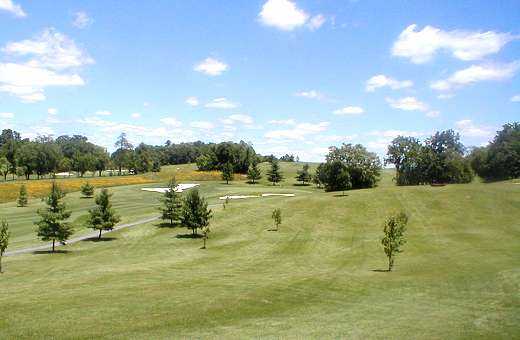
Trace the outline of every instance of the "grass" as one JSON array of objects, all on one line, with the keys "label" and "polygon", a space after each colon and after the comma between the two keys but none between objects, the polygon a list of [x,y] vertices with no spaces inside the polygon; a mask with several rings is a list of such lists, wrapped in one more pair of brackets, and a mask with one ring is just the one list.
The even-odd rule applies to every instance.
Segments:
[{"label": "grass", "polygon": [[[207,250],[201,250],[202,240],[178,237],[189,232],[185,229],[159,227],[159,221],[112,233],[108,242],[82,242],[61,248],[69,252],[57,254],[31,254],[4,258],[5,273],[0,276],[0,304],[5,312],[0,320],[0,338],[180,338],[184,337],[243,338],[519,338],[520,315],[520,186],[505,182],[487,184],[477,183],[439,187],[396,187],[391,184],[391,172],[386,172],[377,189],[348,191],[344,198],[309,187],[292,186],[292,180],[279,187],[264,185],[248,185],[241,181],[226,185],[219,180],[202,182],[201,191],[209,200],[215,213]],[[383,222],[387,215],[402,208],[411,215],[405,252],[398,256],[394,273],[381,272],[388,266],[380,244]],[[157,194],[139,191],[142,185],[112,188],[117,210],[129,221],[155,213]],[[296,192],[295,198],[275,197],[233,201],[223,211],[218,195],[273,192]],[[13,225],[14,245],[30,244],[27,223]],[[9,204],[0,204],[0,214],[11,212],[10,220],[29,218],[31,214]],[[67,201],[76,208],[75,218],[81,216],[82,209],[92,203],[79,198],[76,194],[67,195]],[[274,208],[282,208],[283,221],[278,232],[266,231],[272,227],[271,213]],[[286,172],[298,169],[297,165],[284,165]]]}]

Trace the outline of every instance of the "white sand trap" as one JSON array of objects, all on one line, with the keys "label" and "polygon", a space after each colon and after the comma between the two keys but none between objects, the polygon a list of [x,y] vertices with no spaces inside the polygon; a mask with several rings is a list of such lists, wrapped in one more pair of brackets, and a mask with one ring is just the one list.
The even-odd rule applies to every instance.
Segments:
[{"label": "white sand trap", "polygon": [[72,173],[68,172],[62,172],[54,174],[57,176],[64,177],[68,177],[72,175]]},{"label": "white sand trap", "polygon": [[231,195],[227,196],[219,197],[220,200],[224,200],[229,199],[231,200],[238,199],[257,198],[261,197],[260,196],[246,195],[245,195]]},{"label": "white sand trap", "polygon": [[265,193],[267,194],[262,194],[262,197],[276,196],[291,197],[295,197],[295,194],[283,194],[269,193]]},{"label": "white sand trap", "polygon": [[[186,190],[199,186],[201,185],[199,184],[179,184],[175,189],[176,192],[181,193]],[[166,193],[169,189],[170,188],[142,188],[142,191],[155,192],[162,193]]]}]

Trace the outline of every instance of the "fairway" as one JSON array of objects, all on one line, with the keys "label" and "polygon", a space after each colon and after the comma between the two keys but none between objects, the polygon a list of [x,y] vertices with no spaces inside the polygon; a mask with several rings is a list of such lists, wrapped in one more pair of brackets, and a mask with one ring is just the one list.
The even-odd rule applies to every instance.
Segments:
[{"label": "fairway", "polygon": [[[154,222],[107,234],[102,242],[85,241],[59,248],[64,252],[56,254],[29,254],[4,258],[5,272],[0,278],[0,304],[5,312],[0,320],[0,338],[156,338],[189,337],[246,338],[256,337],[285,338],[510,338],[519,337],[520,306],[520,188],[511,181],[488,184],[477,183],[439,187],[422,186],[398,187],[391,185],[391,172],[386,171],[380,186],[374,189],[348,191],[346,196],[336,193],[326,193],[311,186],[294,186],[291,174],[298,165],[283,165],[288,181],[281,187],[263,184],[249,185],[241,181],[227,185],[219,181],[201,182],[200,191],[207,197],[214,212],[208,249],[201,251],[202,240],[182,237],[190,232],[182,228],[170,228]],[[112,188],[115,208],[127,222],[156,214],[160,194],[140,191],[146,184]],[[385,272],[387,264],[380,242],[384,220],[391,213],[400,210],[409,212],[408,242],[397,259],[394,273]],[[32,201],[28,210],[14,208],[14,203],[0,204],[0,212],[12,221],[13,240],[11,250],[38,243],[31,222],[39,202]],[[79,198],[79,193],[72,193],[65,198],[74,211],[72,219],[78,224],[93,201]],[[232,201],[224,210],[218,197],[228,195],[259,195],[263,193],[295,193],[295,197],[268,197]],[[274,208],[282,208],[283,221],[278,232],[268,231],[272,226],[271,213]],[[161,181],[148,187],[164,185]]]}]

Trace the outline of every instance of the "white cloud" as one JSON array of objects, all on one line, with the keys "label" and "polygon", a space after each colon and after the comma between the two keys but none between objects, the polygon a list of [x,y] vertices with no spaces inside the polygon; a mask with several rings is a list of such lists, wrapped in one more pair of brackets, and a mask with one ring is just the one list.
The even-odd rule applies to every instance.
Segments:
[{"label": "white cloud", "polygon": [[462,70],[457,71],[447,79],[436,81],[431,84],[431,88],[440,91],[448,91],[473,84],[482,81],[499,81],[513,77],[520,68],[520,60],[506,64],[496,64],[474,65]]},{"label": "white cloud", "polygon": [[512,96],[510,100],[513,102],[520,102],[520,94],[516,95],[514,95],[513,98]]},{"label": "white cloud", "polygon": [[47,112],[48,112],[49,115],[56,115],[58,111],[56,108],[48,108]]},{"label": "white cloud", "polygon": [[194,70],[198,72],[200,72],[210,76],[217,76],[228,70],[228,65],[216,59],[209,57],[194,66]]},{"label": "white cloud", "polygon": [[424,112],[428,110],[428,106],[414,97],[405,97],[400,99],[386,98],[386,100],[392,108],[408,111],[422,111]]},{"label": "white cloud", "polygon": [[437,98],[442,100],[449,99],[454,97],[454,94],[452,93],[442,93],[438,95]]},{"label": "white cloud", "polygon": [[310,135],[319,133],[325,131],[329,127],[329,122],[320,122],[318,123],[300,123],[294,126],[293,128],[284,130],[276,130],[270,131],[265,134],[265,137],[269,139],[275,139],[298,140],[304,140],[306,135]]},{"label": "white cloud", "polygon": [[371,92],[375,91],[375,89],[387,86],[394,90],[405,88],[413,87],[413,82],[409,80],[400,81],[386,76],[381,74],[371,77],[366,83],[366,91]]},{"label": "white cloud", "polygon": [[112,115],[112,112],[105,110],[102,110],[95,112],[95,115],[100,116],[108,116]]},{"label": "white cloud", "polygon": [[3,119],[10,119],[14,118],[14,113],[8,112],[0,112],[0,118]]},{"label": "white cloud", "polygon": [[271,120],[267,123],[274,125],[295,125],[296,123],[297,122],[293,119],[288,119],[284,120]]},{"label": "white cloud", "polygon": [[238,104],[235,103],[230,101],[227,98],[223,97],[219,97],[221,98],[216,98],[214,99],[210,102],[205,105],[206,108],[229,109],[238,108]]},{"label": "white cloud", "polygon": [[254,121],[252,117],[248,115],[242,114],[233,114],[224,119],[222,119],[222,122],[227,125],[231,125],[237,123],[241,123],[247,125],[252,125]]},{"label": "white cloud", "polygon": [[132,113],[131,116],[131,118],[136,119],[140,119],[141,117],[141,113],[135,112],[137,113]]},{"label": "white cloud", "polygon": [[185,103],[189,105],[194,107],[199,105],[199,102],[197,97],[192,96],[187,98],[186,97]]},{"label": "white cloud", "polygon": [[210,122],[206,121],[194,121],[190,123],[190,125],[191,127],[205,130],[210,130],[214,128],[214,124]]},{"label": "white cloud", "polygon": [[84,11],[81,11],[74,13],[74,18],[72,24],[75,27],[81,29],[87,28],[89,26],[93,23],[93,19],[85,12]]},{"label": "white cloud", "polygon": [[300,91],[295,93],[295,96],[307,98],[312,99],[316,99],[320,100],[324,98],[324,95],[321,93],[315,90],[311,90],[307,91]]},{"label": "white cloud", "polygon": [[320,14],[313,16],[309,21],[307,25],[308,25],[309,29],[313,31],[319,29],[326,21],[325,15]]},{"label": "white cloud", "polygon": [[376,136],[382,138],[386,138],[387,140],[391,140],[399,136],[419,137],[427,135],[427,133],[418,131],[396,130],[376,130],[368,133],[368,135],[372,136]]},{"label": "white cloud", "polygon": [[447,50],[451,52],[455,58],[466,61],[473,60],[478,60],[488,55],[497,53],[509,42],[519,38],[508,33],[502,33],[491,31],[482,32],[480,31],[470,31],[460,30],[446,31],[430,26],[426,26],[418,32],[416,24],[412,24],[405,29],[399,36],[392,49],[392,54],[396,56],[408,58],[414,63],[420,64],[430,61],[437,52],[441,50]]},{"label": "white cloud", "polygon": [[182,122],[173,117],[166,117],[168,118],[163,118],[159,120],[164,124],[168,126],[174,127],[178,127],[182,126]]},{"label": "white cloud", "polygon": [[295,2],[288,0],[269,0],[265,2],[259,15],[260,22],[265,25],[275,27],[282,30],[289,31],[302,26],[307,22],[309,15],[304,11],[296,6]]},{"label": "white cloud", "polygon": [[474,124],[472,120],[467,119],[461,120],[456,122],[455,125],[456,129],[459,133],[465,137],[481,137],[490,138],[494,135],[494,131],[492,128],[484,126],[478,126]]},{"label": "white cloud", "polygon": [[353,140],[357,138],[359,136],[356,134],[352,135],[320,135],[316,137],[316,140],[322,142],[330,142],[335,143],[344,142],[348,142]]},{"label": "white cloud", "polygon": [[27,15],[24,11],[21,6],[15,3],[11,0],[0,0],[0,10],[4,10],[9,12],[13,14],[17,17],[18,17],[22,18],[27,16]]},{"label": "white cloud", "polygon": [[429,111],[426,113],[426,117],[431,118],[435,118],[439,117],[440,113],[440,111]]},{"label": "white cloud", "polygon": [[343,108],[335,110],[333,113],[336,115],[352,115],[352,116],[356,115],[360,115],[364,113],[364,109],[360,107],[354,106],[348,106]]},{"label": "white cloud", "polygon": [[26,102],[33,102],[45,100],[44,88],[54,86],[81,86],[85,84],[84,80],[77,74],[77,68],[95,62],[80,49],[76,45],[70,38],[52,29],[45,29],[43,33],[34,39],[8,43],[2,50],[10,59],[20,59],[15,62],[0,63],[0,92],[6,92],[17,97]]}]

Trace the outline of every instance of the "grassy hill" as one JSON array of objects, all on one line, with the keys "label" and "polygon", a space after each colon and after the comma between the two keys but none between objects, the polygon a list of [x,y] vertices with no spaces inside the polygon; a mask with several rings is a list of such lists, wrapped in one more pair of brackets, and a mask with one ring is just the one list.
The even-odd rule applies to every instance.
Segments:
[{"label": "grassy hill", "polygon": [[[207,196],[215,214],[207,250],[201,250],[202,241],[183,237],[189,231],[179,228],[166,228],[154,222],[108,234],[104,242],[85,241],[61,248],[65,253],[23,255],[4,258],[5,273],[0,276],[0,305],[4,311],[0,323],[0,338],[153,338],[198,337],[245,338],[255,337],[324,338],[514,338],[520,336],[520,186],[509,181],[489,184],[476,183],[441,187],[394,187],[391,182],[392,172],[385,172],[381,185],[374,189],[349,191],[345,197],[308,187],[293,186],[292,178],[301,165],[283,164],[288,180],[281,188],[262,184],[253,186],[239,180],[227,186],[218,180],[201,182],[201,192]],[[406,210],[411,215],[405,252],[398,256],[394,273],[383,272],[387,265],[380,243],[383,222],[389,213]],[[141,187],[154,185],[142,184],[112,188],[116,209],[129,221],[156,214],[158,194],[140,191]],[[34,199],[28,209],[15,208],[13,203],[0,204],[0,216],[7,215],[12,225],[13,249],[36,243],[32,221],[39,202]],[[245,194],[267,192],[296,193],[294,198],[273,197],[234,201],[224,211],[217,197],[227,194]],[[92,201],[79,198],[78,192],[66,196],[78,226]],[[283,222],[278,232],[268,231],[272,223],[270,216],[274,208],[282,208]],[[192,166],[166,168],[158,181],[164,182],[170,173],[189,175]]]}]

